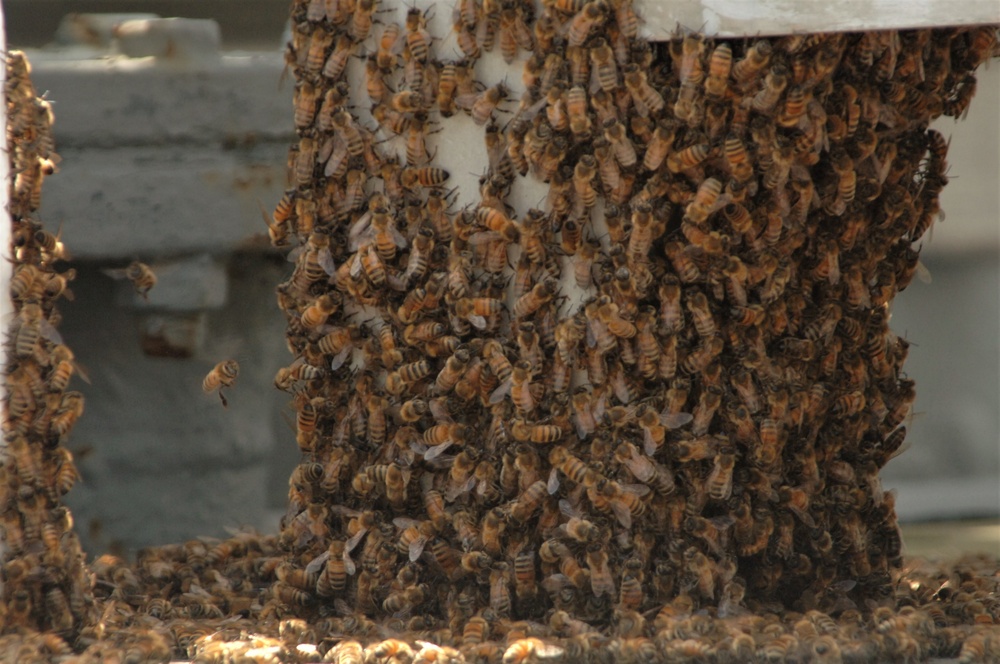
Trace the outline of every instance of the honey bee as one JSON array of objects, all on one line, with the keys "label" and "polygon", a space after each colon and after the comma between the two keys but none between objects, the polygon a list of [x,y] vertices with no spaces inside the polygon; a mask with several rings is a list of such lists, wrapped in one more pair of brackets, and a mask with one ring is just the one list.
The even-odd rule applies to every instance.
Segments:
[{"label": "honey bee", "polygon": [[450,177],[450,173],[445,169],[434,167],[421,167],[417,168],[407,168],[402,171],[401,178],[402,185],[406,190],[411,190],[418,186],[423,187],[439,187]]},{"label": "honey bee", "polygon": [[351,640],[344,640],[335,645],[326,655],[326,659],[337,664],[363,664],[365,657],[364,649],[359,642]]},{"label": "honey bee", "polygon": [[508,509],[511,517],[516,520],[523,522],[530,518],[540,507],[548,494],[547,486],[545,480],[538,480],[525,489],[517,499],[510,504]]},{"label": "honey bee", "polygon": [[546,279],[538,283],[528,292],[521,296],[515,303],[511,312],[512,316],[516,319],[524,318],[536,312],[554,297],[558,290],[558,282],[554,279]]},{"label": "honey bee", "polygon": [[[641,454],[635,446],[630,443],[622,442],[615,449],[614,458],[620,463],[628,467],[631,473],[641,482],[654,484],[659,491],[666,494],[673,491],[673,479],[667,471],[649,458]],[[651,412],[655,415],[655,411],[647,410]]]},{"label": "honey bee", "polygon": [[591,587],[595,596],[599,597],[606,594],[611,597],[616,591],[608,562],[608,555],[600,543],[592,543],[587,547],[586,560],[590,573]]},{"label": "honey bee", "polygon": [[218,390],[220,399],[224,407],[228,407],[228,402],[222,392],[222,388],[233,386],[239,373],[239,364],[234,360],[227,360],[219,363],[206,375],[203,381],[202,386],[203,391],[207,393]]},{"label": "honey bee", "polygon": [[105,274],[118,279],[127,279],[132,282],[136,293],[140,295],[144,300],[148,301],[148,293],[157,284],[157,279],[156,275],[150,267],[144,263],[138,261],[134,261],[125,268],[104,270]]},{"label": "honey bee", "polygon": [[604,137],[607,141],[617,162],[624,168],[630,168],[636,164],[638,160],[637,154],[634,146],[628,136],[624,126],[616,120],[609,120],[604,123]]},{"label": "honey bee", "polygon": [[667,167],[673,173],[677,173],[695,168],[707,160],[714,154],[715,150],[708,144],[701,143],[691,145],[679,151],[673,152],[667,157]]},{"label": "honey bee", "polygon": [[753,97],[751,104],[754,111],[766,114],[772,111],[788,84],[789,73],[786,66],[776,63],[766,75],[762,89]]},{"label": "honey bee", "polygon": [[509,91],[505,84],[501,82],[488,88],[481,93],[459,95],[456,99],[456,106],[470,111],[474,122],[481,126],[486,125],[491,120],[493,113],[501,102],[506,99]]},{"label": "honey bee", "polygon": [[526,664],[537,661],[543,662],[550,659],[554,659],[562,657],[565,651],[562,647],[546,642],[536,637],[519,639],[510,644],[504,652],[502,660],[503,664]]},{"label": "honey bee", "polygon": [[735,464],[735,454],[731,452],[721,452],[723,453],[717,454],[713,463],[713,468],[706,483],[709,495],[713,500],[727,500],[732,493],[733,471]]},{"label": "honey bee", "polygon": [[636,110],[640,117],[646,117],[650,115],[659,115],[664,108],[666,104],[661,94],[648,82],[646,73],[635,64],[630,64],[624,68],[624,81],[626,88],[632,97],[632,101],[636,106]]}]

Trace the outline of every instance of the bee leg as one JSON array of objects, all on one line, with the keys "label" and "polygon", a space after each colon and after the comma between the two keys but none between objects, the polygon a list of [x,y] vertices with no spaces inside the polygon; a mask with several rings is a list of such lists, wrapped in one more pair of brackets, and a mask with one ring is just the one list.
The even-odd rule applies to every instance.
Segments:
[{"label": "bee leg", "polygon": [[221,401],[224,408],[228,408],[228,401],[223,394],[222,389],[220,388],[218,393]]}]

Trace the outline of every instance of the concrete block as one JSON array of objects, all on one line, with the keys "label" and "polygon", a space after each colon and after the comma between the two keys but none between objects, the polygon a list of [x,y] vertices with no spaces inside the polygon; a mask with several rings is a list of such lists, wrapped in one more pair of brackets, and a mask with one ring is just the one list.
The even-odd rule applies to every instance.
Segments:
[{"label": "concrete block", "polygon": [[218,22],[208,19],[168,18],[146,18],[122,22],[112,29],[115,46],[118,52],[131,58],[152,57],[168,62],[182,63],[187,66],[201,66],[216,62],[220,55],[221,33]]},{"label": "concrete block", "polygon": [[151,19],[160,18],[156,13],[85,13],[75,12],[64,15],[55,33],[55,45],[60,47],[83,46],[99,50],[106,51],[110,49],[114,38],[113,31],[116,26],[127,21]]},{"label": "concrete block", "polygon": [[[273,531],[276,526],[262,515],[276,503],[272,487],[280,488],[283,501],[289,475],[299,456],[294,436],[278,415],[289,397],[273,389],[274,374],[289,359],[283,336],[285,322],[274,302],[273,285],[283,277],[284,265],[259,255],[244,255],[230,260],[230,296],[224,307],[190,315],[145,313],[117,306],[107,278],[94,265],[81,264],[73,288],[76,300],[59,305],[64,318],[60,331],[90,375],[89,385],[75,379],[71,388],[83,391],[87,410],[69,436],[68,447],[73,451],[83,479],[67,497],[89,552],[104,552],[111,540],[118,540],[132,553],[138,547],[187,539],[196,535],[224,535],[223,526],[253,525]],[[184,324],[198,333],[198,346],[190,357],[150,357],[140,345],[142,333],[158,318],[166,328],[164,336],[181,334]],[[217,395],[202,392],[201,380],[218,361],[233,358],[240,363],[240,377],[226,395],[230,406],[224,409]],[[103,534],[87,535],[89,522],[101,522]]]},{"label": "concrete block", "polygon": [[201,348],[207,333],[206,315],[204,311],[195,313],[154,313],[141,316],[138,320],[139,342],[144,354],[151,357],[190,358]]},{"label": "concrete block", "polygon": [[194,311],[222,307],[226,302],[228,294],[228,281],[224,264],[208,253],[180,258],[154,261],[150,265],[157,277],[156,286],[148,292],[146,300],[136,292],[129,281],[120,281],[116,298],[118,305],[140,310]]},{"label": "concrete block", "polygon": [[[288,148],[285,143],[266,143],[247,149],[223,151],[216,147],[183,146],[125,147],[114,150],[64,149],[60,172],[46,180],[40,216],[55,228],[62,224],[62,237],[76,259],[127,262],[136,258],[178,255],[208,253],[219,255],[246,248],[270,249],[260,207],[273,208],[285,188],[284,164]],[[160,298],[154,289],[149,297]]]},{"label": "concrete block", "polygon": [[214,61],[202,61],[197,67],[165,66],[159,59],[114,57],[68,60],[57,51],[28,51],[33,67],[32,78],[38,90],[46,90],[55,104],[57,150],[61,153],[69,147],[100,147],[189,144],[195,146],[221,145],[228,136],[254,135],[258,141],[271,140],[291,142],[294,132],[292,117],[292,86],[290,80],[279,86],[285,61],[277,49],[273,52],[225,55]]}]

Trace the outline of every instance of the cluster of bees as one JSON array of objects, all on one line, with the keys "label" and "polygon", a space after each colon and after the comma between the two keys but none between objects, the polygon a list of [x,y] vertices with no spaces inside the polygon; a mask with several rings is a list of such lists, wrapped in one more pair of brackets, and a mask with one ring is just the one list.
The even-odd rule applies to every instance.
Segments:
[{"label": "cluster of bees", "polygon": [[52,644],[72,638],[93,612],[92,584],[69,511],[61,500],[79,478],[72,455],[63,445],[85,407],[82,393],[68,388],[76,370],[73,353],[63,342],[56,328],[61,317],[55,305],[61,297],[71,297],[68,285],[76,274],[58,264],[67,257],[61,241],[36,219],[44,177],[54,173],[60,157],[55,153],[52,130],[53,114],[50,102],[38,96],[30,80],[30,66],[22,51],[6,53],[5,95],[7,114],[6,141],[11,176],[7,184],[12,231],[5,257],[13,264],[9,295],[15,312],[5,339],[6,365],[4,371],[6,391],[2,424],[3,444],[0,448],[0,544],[2,563],[2,601],[0,605],[0,623],[6,631],[25,629],[49,631]]},{"label": "cluster of bees", "polygon": [[[927,125],[934,116],[963,114],[975,89],[974,69],[996,51],[996,28],[801,36],[716,42],[688,33],[658,46],[638,38],[638,19],[627,0],[554,0],[547,4],[461,0],[454,18],[461,59],[442,60],[420,10],[409,10],[404,26],[378,20],[375,0],[294,2],[289,64],[296,76],[295,122],[300,138],[288,156],[290,188],[267,223],[275,246],[293,248],[294,272],[277,290],[293,360],[274,381],[293,396],[302,461],[293,472],[280,536],[240,535],[143,550],[134,566],[105,555],[87,569],[60,497],[73,483],[72,460],[59,445],[82,410],[82,399],[66,391],[73,359],[56,335],[53,303],[72,275],[54,271],[62,245],[30,219],[41,176],[55,169],[48,123],[37,120],[47,103],[17,86],[28,78],[26,62],[8,59],[16,322],[10,339],[4,461],[4,631],[0,651],[22,661],[165,661],[174,655],[202,661],[454,662],[657,661],[862,661],[950,656],[971,664],[997,656],[997,560],[961,561],[951,569],[903,568],[892,494],[881,491],[877,472],[900,448],[914,387],[901,371],[908,344],[888,331],[888,303],[918,272],[919,241],[935,219],[947,168],[947,142]],[[456,210],[428,143],[436,119],[464,113],[483,128],[489,163],[476,205]],[[507,63],[524,58],[524,95],[514,109],[505,83],[478,83],[475,65],[497,45]],[[363,55],[372,114],[362,119],[346,81],[350,57]],[[520,215],[505,201],[520,178],[549,185],[543,204]],[[206,392],[232,386],[239,368],[221,362],[202,385]]]},{"label": "cluster of bees", "polygon": [[[439,615],[467,646],[502,635],[504,621],[533,620],[554,636],[597,630],[638,637],[655,632],[654,614],[679,596],[722,617],[741,611],[870,609],[892,603],[894,577],[903,562],[893,495],[882,490],[877,473],[901,447],[915,386],[900,370],[909,344],[889,331],[888,305],[919,271],[919,242],[938,214],[938,196],[947,179],[946,140],[927,123],[941,114],[962,115],[975,89],[974,71],[996,48],[996,28],[812,35],[721,42],[688,33],[660,46],[638,38],[638,19],[629,1],[464,2],[453,17],[461,59],[442,60],[420,9],[409,9],[404,23],[374,27],[375,2],[295,2],[287,61],[297,77],[294,120],[300,139],[289,152],[289,188],[268,222],[276,246],[297,238],[295,271],[277,290],[294,362],[277,373],[276,386],[293,394],[302,460],[290,479],[289,506],[281,526],[290,566],[272,586],[272,599],[306,616],[349,610],[372,618]],[[489,161],[477,204],[452,210],[444,171],[427,145],[435,119],[463,112],[482,128]],[[506,85],[476,81],[478,58],[497,45],[508,64],[526,51],[521,102],[505,114]],[[544,204],[519,216],[506,200],[519,177],[549,184]],[[348,96],[347,61],[364,55],[366,92]],[[372,120],[351,113],[367,94]],[[398,135],[400,154],[384,146]]]}]

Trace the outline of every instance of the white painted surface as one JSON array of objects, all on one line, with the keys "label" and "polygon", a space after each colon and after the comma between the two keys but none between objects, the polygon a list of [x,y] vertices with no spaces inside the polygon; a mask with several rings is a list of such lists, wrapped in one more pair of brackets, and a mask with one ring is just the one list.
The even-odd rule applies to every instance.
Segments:
[{"label": "white painted surface", "polygon": [[679,29],[699,31],[718,36],[746,36],[817,32],[915,28],[1000,23],[1000,3],[995,0],[964,0],[960,2],[943,0],[635,0],[637,9],[645,21],[645,35],[651,39],[662,39]]}]

